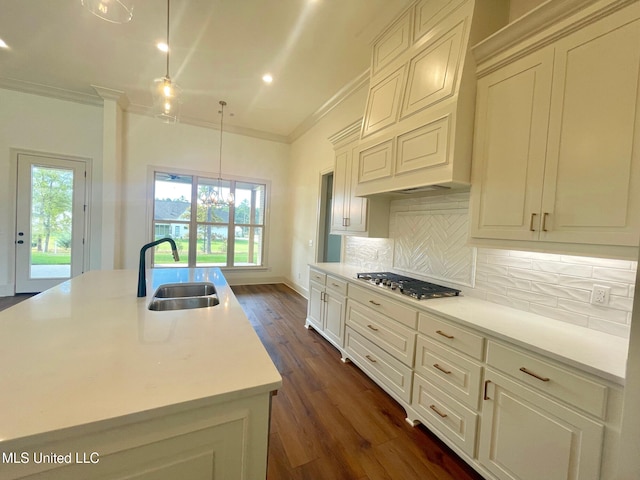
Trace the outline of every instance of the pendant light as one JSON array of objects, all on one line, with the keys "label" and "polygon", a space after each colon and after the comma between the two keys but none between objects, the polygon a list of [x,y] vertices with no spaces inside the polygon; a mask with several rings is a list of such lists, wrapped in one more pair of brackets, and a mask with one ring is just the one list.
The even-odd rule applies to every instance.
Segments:
[{"label": "pendant light", "polygon": [[121,24],[129,22],[132,18],[133,10],[133,2],[130,0],[81,0],[81,4],[93,14],[109,22]]},{"label": "pendant light", "polygon": [[226,102],[221,100],[219,104],[221,108],[218,113],[221,115],[220,128],[219,155],[219,162],[218,175],[216,184],[201,195],[200,200],[202,204],[208,207],[213,206],[219,206],[230,205],[234,203],[234,196],[230,188],[227,193],[223,193],[222,182],[222,163],[223,141],[224,109],[227,104]]},{"label": "pendant light", "polygon": [[170,28],[170,0],[167,0],[167,14],[166,37],[166,75],[154,81],[154,94],[157,113],[155,116],[160,119],[165,123],[176,123],[178,119],[181,89],[171,78],[169,73],[170,59],[169,26]]}]

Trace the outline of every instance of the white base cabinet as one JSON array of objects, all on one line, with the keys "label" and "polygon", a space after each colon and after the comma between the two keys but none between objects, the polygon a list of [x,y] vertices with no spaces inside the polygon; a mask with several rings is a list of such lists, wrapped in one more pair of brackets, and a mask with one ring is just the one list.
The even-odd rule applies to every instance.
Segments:
[{"label": "white base cabinet", "polygon": [[334,276],[329,275],[311,268],[310,273],[309,294],[308,311],[305,325],[306,329],[311,327],[327,339],[335,346],[342,351],[344,345],[345,323],[345,296],[347,292],[347,282]]},{"label": "white base cabinet", "polygon": [[487,368],[485,378],[484,400],[478,458],[481,464],[501,480],[598,480],[600,476],[600,466],[604,427],[602,423],[597,422],[514,381],[492,370]]}]

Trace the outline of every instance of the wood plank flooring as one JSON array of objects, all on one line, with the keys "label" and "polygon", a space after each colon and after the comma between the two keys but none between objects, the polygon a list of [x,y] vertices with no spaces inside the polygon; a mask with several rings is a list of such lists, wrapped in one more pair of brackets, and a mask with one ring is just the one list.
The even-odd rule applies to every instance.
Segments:
[{"label": "wood plank flooring", "polygon": [[411,427],[406,423],[404,409],[351,363],[342,364],[339,352],[313,330],[304,329],[307,304],[305,299],[285,285],[234,286],[233,290],[283,378],[283,387],[273,399],[269,452],[268,480],[479,480],[483,479],[423,426]]}]

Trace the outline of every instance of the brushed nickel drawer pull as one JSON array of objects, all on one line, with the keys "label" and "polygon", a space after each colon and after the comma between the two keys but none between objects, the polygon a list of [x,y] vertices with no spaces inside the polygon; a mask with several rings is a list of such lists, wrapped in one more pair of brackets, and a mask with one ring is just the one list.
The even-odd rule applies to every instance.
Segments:
[{"label": "brushed nickel drawer pull", "polygon": [[446,418],[448,415],[443,413],[434,405],[430,405],[429,408],[431,409],[442,418]]},{"label": "brushed nickel drawer pull", "polygon": [[550,213],[547,212],[543,213],[542,221],[542,225],[541,230],[545,232],[547,232],[548,231],[546,227],[546,221],[549,214]]},{"label": "brushed nickel drawer pull", "polygon": [[332,283],[331,285],[337,288],[338,288],[342,285],[337,284],[332,282]]},{"label": "brushed nickel drawer pull", "polygon": [[433,365],[433,367],[448,375],[452,373],[451,371],[446,370],[438,364],[437,363]]},{"label": "brushed nickel drawer pull", "polygon": [[488,384],[491,383],[491,380],[486,380],[484,384],[484,387],[483,400],[490,400],[490,398],[488,396]]},{"label": "brushed nickel drawer pull", "polygon": [[369,304],[370,303],[376,306],[380,306],[381,304],[376,302],[373,300],[369,300]]},{"label": "brushed nickel drawer pull", "polygon": [[530,221],[529,230],[533,232],[534,231],[536,231],[533,225],[534,223],[534,219],[537,214],[535,213],[531,213]]},{"label": "brushed nickel drawer pull", "polygon": [[454,339],[454,336],[446,334],[446,333],[440,330],[437,330],[436,333],[449,339]]},{"label": "brushed nickel drawer pull", "polygon": [[521,367],[519,370],[522,372],[534,377],[535,378],[544,382],[546,382],[550,381],[550,377],[543,377],[535,373],[530,371],[525,367]]},{"label": "brushed nickel drawer pull", "polygon": [[378,331],[379,329],[374,326],[370,324],[368,324],[367,327],[372,330],[374,331]]},{"label": "brushed nickel drawer pull", "polygon": [[376,360],[369,355],[366,355],[365,358],[367,358],[370,362],[374,363],[378,362]]}]

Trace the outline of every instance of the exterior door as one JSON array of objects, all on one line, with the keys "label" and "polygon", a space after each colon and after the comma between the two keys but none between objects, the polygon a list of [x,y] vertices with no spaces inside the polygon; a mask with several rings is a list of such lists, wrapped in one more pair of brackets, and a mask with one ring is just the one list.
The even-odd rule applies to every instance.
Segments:
[{"label": "exterior door", "polygon": [[15,277],[16,293],[41,292],[83,272],[85,249],[86,163],[82,161],[19,153],[17,162],[18,166],[15,253],[16,264]]}]

